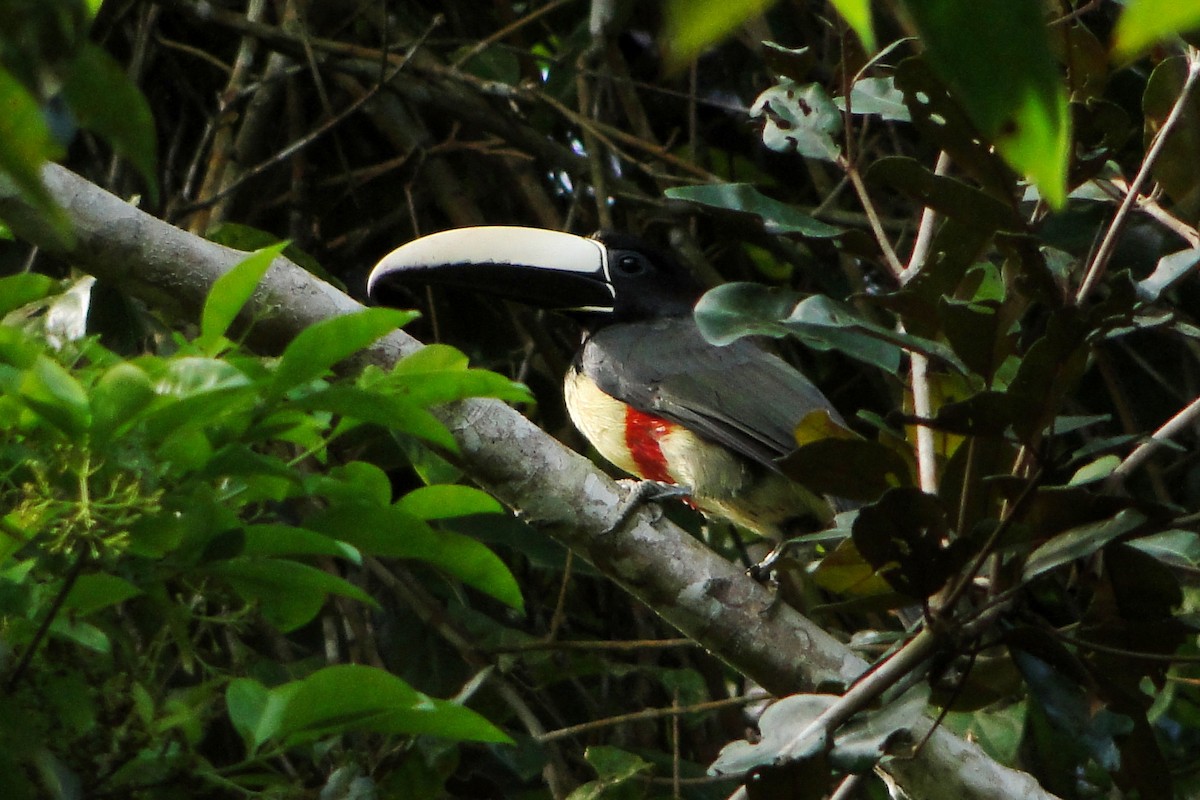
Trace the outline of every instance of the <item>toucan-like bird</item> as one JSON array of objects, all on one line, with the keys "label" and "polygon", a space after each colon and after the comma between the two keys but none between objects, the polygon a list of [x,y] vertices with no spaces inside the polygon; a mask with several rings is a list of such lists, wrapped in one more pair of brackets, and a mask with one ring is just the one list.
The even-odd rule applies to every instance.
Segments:
[{"label": "toucan-like bird", "polygon": [[703,513],[720,516],[775,541],[824,526],[836,510],[832,503],[785,477],[776,462],[795,448],[795,427],[810,412],[820,409],[841,425],[841,418],[824,395],[794,367],[748,338],[719,347],[704,340],[691,313],[703,289],[673,256],[626,235],[601,233],[591,239],[555,231],[517,227],[471,227],[440,232],[411,241],[388,254],[369,275],[368,294],[381,304],[402,305],[400,287],[420,282],[470,289],[569,314],[583,325],[583,342],[565,379],[565,400],[571,420],[603,457],[624,471],[647,480],[680,485]]}]

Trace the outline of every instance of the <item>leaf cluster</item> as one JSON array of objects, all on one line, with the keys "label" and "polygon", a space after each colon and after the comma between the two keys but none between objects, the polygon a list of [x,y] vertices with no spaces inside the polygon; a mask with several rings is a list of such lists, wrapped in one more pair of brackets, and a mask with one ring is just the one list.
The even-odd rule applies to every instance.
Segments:
[{"label": "leaf cluster", "polygon": [[[474,488],[448,483],[419,486],[395,498],[392,482],[379,467],[354,457],[372,438],[385,437],[393,448],[453,455],[454,441],[429,408],[470,395],[525,399],[525,390],[501,376],[467,368],[465,358],[448,347],[427,348],[386,371],[370,370],[348,379],[331,376],[331,368],[414,315],[375,308],[316,324],[275,358],[255,357],[226,336],[236,315],[277,253],[274,248],[250,256],[214,287],[194,340],[176,336],[158,352],[123,359],[90,336],[49,348],[23,309],[62,300],[57,282],[32,274],[1,279],[0,346],[0,637],[5,647],[0,790],[6,798],[33,797],[62,781],[75,788],[53,790],[61,796],[185,791],[216,796],[228,791],[279,791],[305,784],[324,761],[366,764],[337,753],[346,732],[372,732],[383,750],[427,733],[448,741],[509,741],[507,735],[460,702],[432,699],[393,673],[371,666],[325,665],[317,646],[318,615],[332,602],[355,604],[347,613],[367,620],[379,602],[361,587],[363,573],[380,558],[408,560],[519,611],[523,600],[513,575],[488,547],[442,526],[447,519],[501,514],[500,504]],[[273,768],[283,751],[292,752],[294,773]],[[242,745],[218,733],[231,725]]]}]

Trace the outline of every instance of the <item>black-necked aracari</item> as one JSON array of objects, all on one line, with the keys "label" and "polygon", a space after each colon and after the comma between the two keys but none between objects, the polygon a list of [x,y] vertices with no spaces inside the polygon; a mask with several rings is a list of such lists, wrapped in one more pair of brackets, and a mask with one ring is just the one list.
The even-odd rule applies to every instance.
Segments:
[{"label": "black-necked aracari", "polygon": [[565,401],[573,423],[604,458],[635,477],[683,486],[703,513],[720,516],[775,541],[823,526],[834,515],[834,505],[781,474],[776,461],[794,449],[796,425],[810,412],[821,409],[840,425],[841,419],[825,396],[792,365],[747,338],[722,347],[708,343],[700,334],[691,312],[703,289],[671,254],[650,247],[627,235],[601,233],[591,239],[555,231],[517,227],[473,227],[445,231],[417,239],[389,253],[370,273],[367,293],[381,304],[402,305],[400,287],[417,283],[439,284],[474,290],[570,314],[585,329],[581,347],[565,379]]}]

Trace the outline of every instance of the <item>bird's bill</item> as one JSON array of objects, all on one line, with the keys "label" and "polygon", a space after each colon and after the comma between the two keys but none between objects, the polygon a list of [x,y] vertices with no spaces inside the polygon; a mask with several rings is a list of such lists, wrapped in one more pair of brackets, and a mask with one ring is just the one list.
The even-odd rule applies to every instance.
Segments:
[{"label": "bird's bill", "polygon": [[608,250],[601,242],[567,233],[526,227],[489,226],[453,229],[418,238],[392,251],[375,266],[368,279],[368,295],[385,304],[397,304],[400,286],[418,284],[437,284],[485,292],[548,309],[608,313],[613,312],[615,293],[610,279]]}]

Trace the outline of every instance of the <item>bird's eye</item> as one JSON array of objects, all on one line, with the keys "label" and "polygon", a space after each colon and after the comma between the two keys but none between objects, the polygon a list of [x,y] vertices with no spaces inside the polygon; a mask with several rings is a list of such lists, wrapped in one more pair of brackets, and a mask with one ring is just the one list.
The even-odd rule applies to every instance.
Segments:
[{"label": "bird's eye", "polygon": [[619,257],[617,261],[617,267],[620,272],[627,275],[635,275],[644,272],[646,267],[643,259],[633,255],[626,254]]}]

